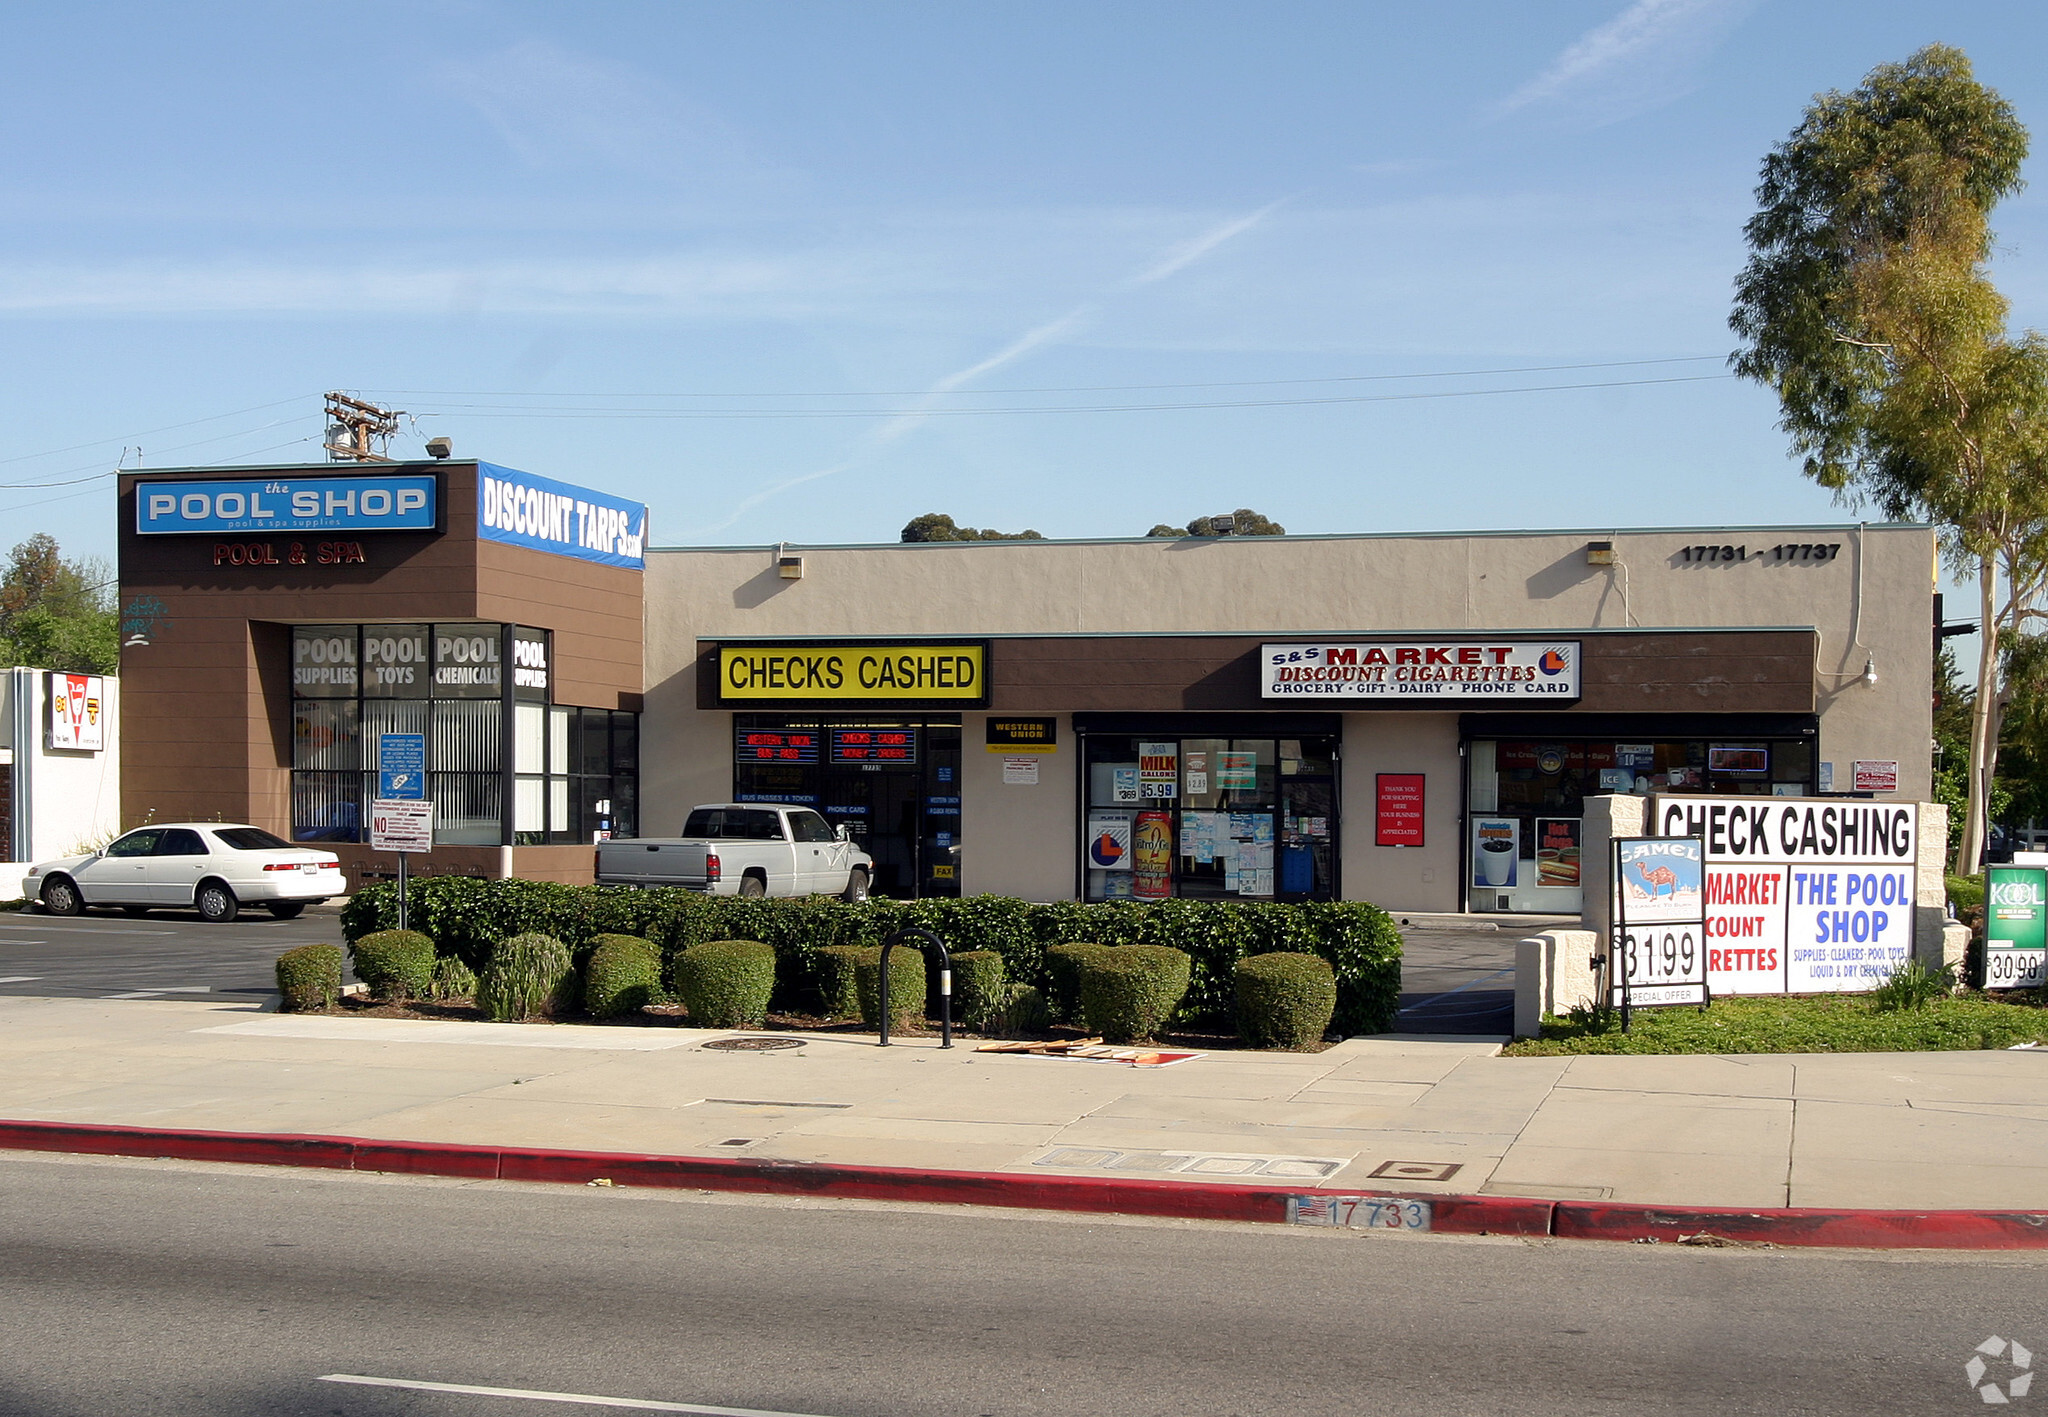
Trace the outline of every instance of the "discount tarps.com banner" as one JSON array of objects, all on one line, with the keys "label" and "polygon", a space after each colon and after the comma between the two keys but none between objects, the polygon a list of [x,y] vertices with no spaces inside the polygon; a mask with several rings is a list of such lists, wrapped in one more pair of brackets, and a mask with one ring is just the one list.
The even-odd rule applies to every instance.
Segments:
[{"label": "discount tarps.com banner", "polygon": [[1705,923],[1708,984],[1715,995],[1854,991],[1874,988],[1911,954],[1919,824],[1916,804],[1747,797],[1662,796],[1652,799],[1649,830],[1659,836],[1699,836],[1705,847]]}]

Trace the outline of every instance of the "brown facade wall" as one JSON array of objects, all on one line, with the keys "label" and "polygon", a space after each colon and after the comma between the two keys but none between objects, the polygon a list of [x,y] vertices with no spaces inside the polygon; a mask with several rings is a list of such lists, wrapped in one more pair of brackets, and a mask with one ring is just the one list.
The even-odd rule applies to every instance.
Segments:
[{"label": "brown facade wall", "polygon": [[[1203,636],[998,638],[990,643],[991,712],[1114,711],[1160,712],[1389,710],[1391,705],[1330,700],[1271,700],[1260,697],[1259,646],[1292,637]],[[1815,637],[1812,631],[1724,630],[1583,635],[1582,699],[1570,709],[1525,705],[1549,712],[1815,712]],[[719,709],[715,643],[699,645],[698,707]],[[1415,710],[1509,709],[1496,701],[1477,705],[1419,702]],[[858,706],[842,701],[821,706],[842,710]]]}]

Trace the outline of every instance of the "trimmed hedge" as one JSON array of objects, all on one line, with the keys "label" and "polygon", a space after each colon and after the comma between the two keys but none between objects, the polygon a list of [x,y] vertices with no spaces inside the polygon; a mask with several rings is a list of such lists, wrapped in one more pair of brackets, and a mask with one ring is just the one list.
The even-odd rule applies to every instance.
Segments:
[{"label": "trimmed hedge", "polygon": [[675,960],[674,975],[678,993],[688,1013],[690,1023],[698,1027],[723,1028],[760,1027],[765,1021],[776,980],[776,957],[772,946],[754,940],[728,940],[701,943],[684,950]]},{"label": "trimmed hedge", "polygon": [[976,1031],[987,1031],[1003,1009],[1006,997],[1006,972],[1003,957],[995,951],[973,950],[950,955],[956,1022]]},{"label": "trimmed hedge", "polygon": [[1303,1051],[1322,1041],[1335,1010],[1337,998],[1335,975],[1329,964],[1319,957],[1293,952],[1277,952],[1254,956],[1239,962],[1236,971],[1236,1020],[1240,1038],[1251,1047]]},{"label": "trimmed hedge", "polygon": [[399,1002],[427,995],[432,987],[436,954],[434,941],[422,932],[391,929],[378,931],[353,940],[349,951],[355,972],[373,999]]},{"label": "trimmed hedge", "polygon": [[476,975],[460,958],[448,956],[436,960],[429,995],[434,1001],[445,1002],[457,999],[474,999],[479,984]]},{"label": "trimmed hedge", "polygon": [[[899,945],[888,952],[890,1029],[901,1031],[922,1025],[925,1015],[927,982],[924,954],[913,946]],[[882,948],[862,951],[856,962],[856,978],[860,1017],[867,1027],[878,1028],[882,1019],[880,992]]]},{"label": "trimmed hedge", "polygon": [[1081,1012],[1081,963],[1090,953],[1108,947],[1092,942],[1072,942],[1049,946],[1044,953],[1047,1001],[1061,1020],[1077,1020]]},{"label": "trimmed hedge", "polygon": [[1082,1010],[1089,1032],[1099,1033],[1108,1042],[1125,1043],[1154,1037],[1174,1014],[1188,990],[1192,963],[1186,952],[1164,946],[1134,945],[1082,954],[1079,963]]},{"label": "trimmed hedge", "polygon": [[[693,944],[736,937],[762,940],[776,951],[778,1004],[794,1012],[812,1010],[822,994],[821,948],[875,946],[896,930],[917,925],[932,930],[957,952],[991,950],[1003,955],[1008,980],[1058,992],[1046,969],[1048,946],[1091,941],[1107,945],[1162,944],[1182,949],[1192,957],[1190,983],[1180,1017],[1227,1025],[1233,1013],[1235,964],[1244,957],[1279,951],[1316,954],[1335,969],[1339,997],[1334,1026],[1349,1035],[1389,1028],[1400,994],[1400,939],[1387,913],[1365,902],[1283,903],[1173,900],[1150,903],[1032,903],[1000,896],[850,903],[810,898],[745,900],[686,891],[443,876],[417,879],[408,886],[411,923],[473,966],[487,958],[494,941],[527,930],[552,934],[581,956],[601,934],[633,934],[657,944],[668,961]],[[378,882],[354,893],[342,913],[343,933],[352,940],[396,923],[395,884]]]},{"label": "trimmed hedge", "polygon": [[312,944],[290,950],[279,956],[275,966],[282,1011],[316,1011],[332,1007],[339,997],[342,980],[343,953],[340,947],[329,944]]},{"label": "trimmed hedge", "polygon": [[986,1030],[1007,1037],[1035,1034],[1044,1030],[1050,1021],[1045,996],[1037,987],[1025,984],[1007,984],[1004,989],[1001,1005]]},{"label": "trimmed hedge", "polygon": [[583,970],[583,1007],[592,1017],[607,1018],[636,1011],[659,998],[661,991],[662,960],[659,949],[650,942],[635,936],[607,935],[597,937]]},{"label": "trimmed hedge", "polygon": [[575,996],[576,973],[570,951],[561,941],[544,934],[529,932],[508,937],[496,946],[478,976],[476,1003],[491,1019],[506,1021],[554,1014],[562,1011]]},{"label": "trimmed hedge", "polygon": [[829,1019],[858,1018],[860,1011],[856,974],[857,961],[864,951],[860,946],[827,946],[814,951],[817,985],[822,1016]]}]

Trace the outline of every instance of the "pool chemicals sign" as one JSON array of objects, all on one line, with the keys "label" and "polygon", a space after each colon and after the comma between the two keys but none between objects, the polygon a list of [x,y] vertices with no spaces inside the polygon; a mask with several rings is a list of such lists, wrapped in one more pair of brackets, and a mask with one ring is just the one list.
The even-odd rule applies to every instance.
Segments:
[{"label": "pool chemicals sign", "polygon": [[1756,995],[1870,990],[1912,954],[1919,831],[1917,804],[1804,799],[1659,795],[1651,801],[1649,829],[1660,836],[1699,836],[1704,840],[1706,978],[1713,993]]},{"label": "pool chemicals sign", "polygon": [[1608,958],[1609,1001],[1613,1006],[1646,1007],[1706,1004],[1708,999],[1703,843],[1697,837],[1615,838],[1614,843],[1612,921],[1613,936]]},{"label": "pool chemicals sign", "polygon": [[1989,866],[1987,873],[1985,912],[1985,988],[1990,989],[2038,988],[2048,983],[2048,871],[2033,867]]},{"label": "pool chemicals sign", "polygon": [[1570,703],[1581,695],[1581,645],[1573,641],[1457,640],[1431,641],[1356,641],[1264,645],[1261,649],[1261,696],[1268,699],[1319,698],[1397,704],[1532,702]]},{"label": "pool chemicals sign", "polygon": [[272,533],[286,535],[340,531],[361,532],[431,532],[439,529],[439,478],[433,473],[356,476],[291,476],[209,481],[142,481],[135,484],[136,532],[141,535]]},{"label": "pool chemicals sign", "polygon": [[487,463],[478,463],[478,537],[606,565],[643,569],[647,529],[646,505]]},{"label": "pool chemicals sign", "polygon": [[948,643],[845,645],[721,645],[717,652],[720,702],[862,701],[903,705],[932,702],[974,707],[987,701],[987,645],[978,643]]}]

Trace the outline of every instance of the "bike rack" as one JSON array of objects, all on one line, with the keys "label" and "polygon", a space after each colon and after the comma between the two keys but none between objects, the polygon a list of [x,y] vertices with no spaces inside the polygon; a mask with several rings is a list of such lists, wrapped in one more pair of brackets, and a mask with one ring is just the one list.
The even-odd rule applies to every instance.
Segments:
[{"label": "bike rack", "polygon": [[878,984],[880,1004],[879,1038],[878,1047],[889,1047],[890,989],[888,963],[889,951],[900,943],[917,940],[922,951],[927,945],[937,947],[940,959],[940,996],[942,1031],[941,1048],[952,1048],[950,1003],[952,981],[949,953],[943,941],[935,932],[919,927],[912,927],[896,931],[886,938],[881,947],[880,975]]}]

